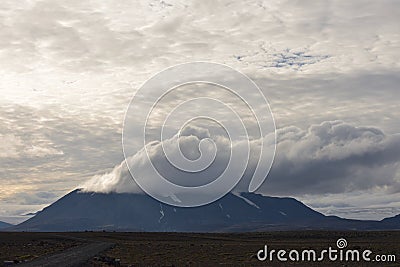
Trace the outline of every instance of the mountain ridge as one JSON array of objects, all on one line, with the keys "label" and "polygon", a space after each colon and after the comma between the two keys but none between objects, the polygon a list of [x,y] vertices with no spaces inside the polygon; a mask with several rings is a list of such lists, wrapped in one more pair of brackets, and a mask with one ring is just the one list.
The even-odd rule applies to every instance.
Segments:
[{"label": "mountain ridge", "polygon": [[235,232],[285,230],[361,230],[400,229],[398,221],[365,221],[344,219],[336,216],[326,216],[312,209],[296,199],[287,197],[271,197],[253,193],[229,193],[217,201],[204,206],[192,208],[183,208],[170,206],[159,202],[145,194],[113,193],[103,193],[83,192],[77,189],[64,196],[38,213],[33,217],[10,229],[12,231],[94,231],[107,230],[111,231],[194,232]]}]

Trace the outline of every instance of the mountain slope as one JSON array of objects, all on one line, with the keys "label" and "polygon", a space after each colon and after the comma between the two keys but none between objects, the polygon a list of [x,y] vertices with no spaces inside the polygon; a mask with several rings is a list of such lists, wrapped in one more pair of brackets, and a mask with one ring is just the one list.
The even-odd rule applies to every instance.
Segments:
[{"label": "mountain slope", "polygon": [[386,218],[381,221],[386,227],[399,230],[400,228],[400,214],[393,217]]},{"label": "mountain slope", "polygon": [[0,221],[0,229],[4,229],[12,226],[14,225],[10,224]]},{"label": "mountain slope", "polygon": [[251,231],[297,229],[374,229],[380,227],[380,222],[348,220],[332,216],[328,217],[311,209],[293,198],[285,198],[269,197],[251,193],[244,193],[237,195],[230,193],[219,200],[206,206],[191,208],[178,208],[163,204],[144,194],[121,194],[85,193],[75,190],[46,208],[33,217],[17,226],[13,227],[12,230],[19,231],[71,231],[98,230],[135,231],[194,231],[198,232],[211,231]]}]

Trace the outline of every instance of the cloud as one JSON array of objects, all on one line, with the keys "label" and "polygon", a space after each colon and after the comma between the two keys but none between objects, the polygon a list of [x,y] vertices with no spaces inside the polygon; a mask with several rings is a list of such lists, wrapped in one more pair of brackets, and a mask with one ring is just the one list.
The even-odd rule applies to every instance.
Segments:
[{"label": "cloud", "polygon": [[400,213],[400,202],[397,200],[400,199],[400,192],[396,193],[389,193],[387,188],[375,188],[367,190],[362,190],[343,193],[330,194],[308,195],[300,196],[299,199],[308,205],[321,212],[328,215],[332,215],[341,216],[346,218],[363,219],[371,220],[372,219],[380,220]]},{"label": "cloud", "polygon": [[125,161],[118,165],[110,172],[105,174],[100,175],[96,175],[91,178],[87,181],[78,187],[87,192],[100,192],[107,193],[111,192],[128,193],[143,193],[141,189],[134,182],[129,172],[127,165],[126,165]]},{"label": "cloud", "polygon": [[6,135],[0,135],[0,141],[1,139],[0,146],[0,158],[8,157],[13,158],[17,157],[19,153],[18,152],[17,147],[22,146],[22,142],[20,138],[17,137],[12,134],[8,134]]},{"label": "cloud", "polygon": [[354,125],[369,125],[380,129],[389,134],[400,133],[400,123],[398,119],[400,112],[397,106],[400,96],[398,86],[400,79],[399,73],[389,69],[388,71],[368,72],[335,75],[329,74],[310,75],[305,77],[290,77],[278,76],[254,79],[269,100],[278,128],[296,126],[303,129],[312,124],[319,124],[325,121],[342,120]]},{"label": "cloud", "polygon": [[395,174],[399,171],[400,156],[398,152],[400,148],[400,135],[385,135],[381,130],[371,127],[358,127],[339,121],[333,121],[311,126],[306,130],[302,130],[296,127],[288,127],[278,130],[278,148],[274,165],[270,173],[269,178],[262,189],[271,194],[290,194],[294,195],[309,194],[339,193],[371,189],[377,187],[387,187],[393,189],[400,184]]},{"label": "cloud", "polygon": [[[258,191],[265,194],[284,195],[297,195],[337,193],[342,193],[379,188],[386,188],[388,193],[399,188],[400,182],[396,174],[399,170],[400,156],[398,152],[400,148],[400,135],[385,135],[381,130],[371,127],[358,127],[339,121],[328,121],[321,124],[310,126],[306,131],[295,127],[286,127],[278,130],[277,151],[275,161],[269,176],[262,186]],[[148,145],[148,154],[155,167],[171,181],[189,186],[194,184],[210,182],[210,177],[216,178],[223,170],[229,157],[229,144],[224,137],[216,137],[215,141],[219,150],[214,162],[204,173],[190,174],[177,170],[169,164],[164,154],[160,143],[153,143]],[[141,192],[132,179],[124,161],[109,174],[95,176],[82,185],[85,191],[116,192]],[[196,134],[205,132],[191,129],[185,132],[190,132],[191,136],[182,136],[177,139],[166,140],[164,146],[169,149],[169,143],[179,141],[183,151],[197,151],[201,139]],[[257,164],[260,142],[256,140],[251,142],[252,155],[243,179],[235,189],[237,191],[246,191],[251,176]],[[150,180],[152,176],[145,176],[152,172],[142,169],[147,155],[143,148],[135,155],[128,158],[130,166]],[[264,141],[267,145],[271,145],[272,136],[265,136]],[[232,145],[246,149],[242,140]]]},{"label": "cloud", "polygon": [[[226,141],[218,135],[216,140],[217,146],[220,150],[215,161],[205,172],[195,173],[189,173],[178,169],[171,165],[165,155],[163,149],[171,151],[170,155],[174,158],[181,153],[193,160],[200,156],[199,148],[199,144],[202,139],[210,137],[209,130],[199,127],[187,126],[182,131],[180,136],[176,136],[163,142],[152,142],[147,145],[146,149],[142,149],[135,154],[127,158],[130,166],[147,179],[157,181],[149,175],[152,171],[145,168],[145,162],[148,155],[157,171],[169,180],[175,183],[187,186],[194,186],[208,183],[222,172],[227,162],[228,148]],[[136,193],[142,193],[142,191],[133,180],[125,161],[118,165],[109,173],[94,176],[79,187],[85,191],[104,192],[114,192],[123,193],[127,192]],[[204,152],[210,153],[211,146],[208,146]],[[180,150],[174,144],[178,141]],[[157,191],[162,192],[163,188],[158,188]]]},{"label": "cloud", "polygon": [[[373,1],[353,1],[349,2],[326,1],[317,5],[311,1],[304,2],[282,1],[234,1],[226,0],[217,2],[172,0],[167,2],[147,1],[136,2],[122,1],[117,5],[109,0],[100,4],[91,1],[75,2],[59,0],[61,1],[19,2],[17,6],[13,1],[2,1],[2,10],[0,14],[2,31],[0,47],[9,51],[1,55],[2,68],[24,72],[34,70],[35,66],[81,72],[102,70],[116,67],[134,68],[136,73],[155,72],[157,68],[193,59],[215,60],[239,67],[261,72],[269,71],[294,73],[299,71],[307,73],[317,73],[344,72],[356,69],[399,68],[398,51],[399,46],[397,29],[398,23],[399,7],[396,1],[387,0],[377,3]],[[133,67],[133,61],[137,67]]]},{"label": "cloud", "polygon": [[61,155],[64,153],[50,146],[53,144],[42,144],[46,141],[40,139],[41,144],[35,145],[31,144],[39,142],[35,140],[30,141],[33,143],[25,142],[19,137],[12,134],[0,134],[0,158],[17,159],[24,158],[38,158],[57,155]]},{"label": "cloud", "polygon": [[9,201],[11,202],[6,201],[5,203],[9,204],[20,205],[43,205],[49,202],[49,201],[53,201],[57,199],[57,195],[53,192],[40,191],[32,194],[28,192],[20,192],[16,194],[15,193],[16,201]]}]

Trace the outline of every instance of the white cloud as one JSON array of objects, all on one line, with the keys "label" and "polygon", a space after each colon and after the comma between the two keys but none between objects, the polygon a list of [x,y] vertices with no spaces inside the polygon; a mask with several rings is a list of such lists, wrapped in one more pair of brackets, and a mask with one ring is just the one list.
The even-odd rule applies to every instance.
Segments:
[{"label": "white cloud", "polygon": [[11,134],[4,135],[0,134],[0,141],[1,139],[0,146],[0,158],[14,158],[18,156],[19,154],[17,148],[21,146],[22,146],[22,140],[19,138]]},{"label": "white cloud", "polygon": [[397,1],[353,1],[349,2],[325,1],[321,3],[284,1],[231,1],[227,0],[214,2],[180,1],[121,1],[117,4],[111,1],[104,1],[100,4],[94,1],[77,2],[57,1],[23,2],[2,2],[1,24],[2,28],[1,40],[8,40],[0,44],[8,53],[1,54],[4,70],[31,71],[39,67],[59,70],[64,69],[81,72],[114,68],[128,68],[137,73],[151,73],[169,65],[195,59],[212,60],[255,71],[289,72],[294,73],[300,70],[306,73],[316,73],[345,72],[363,69],[398,68],[399,35],[397,30],[400,8]]},{"label": "white cloud", "polygon": [[142,191],[133,180],[126,165],[125,161],[119,165],[114,168],[110,173],[100,175],[96,175],[91,178],[83,184],[78,187],[83,189],[83,191],[90,192],[101,192],[106,193],[113,192],[124,193],[128,192],[133,193],[143,193]]},{"label": "white cloud", "polygon": [[[344,193],[353,192],[363,190],[384,189],[389,193],[399,193],[394,188],[400,188],[400,181],[395,177],[400,169],[400,157],[397,152],[400,148],[400,135],[385,135],[380,129],[369,127],[357,127],[338,121],[333,121],[311,126],[306,131],[295,127],[288,127],[278,130],[278,141],[276,158],[269,176],[259,191],[266,194],[299,196]],[[224,138],[215,138],[219,151],[214,163],[206,171],[196,174],[190,174],[178,171],[168,164],[160,143],[153,143],[148,146],[149,156],[157,170],[162,174],[167,175],[170,180],[180,184],[193,185],[193,181],[206,183],[218,176],[226,165],[229,155],[229,145]],[[110,173],[93,177],[83,185],[86,191],[115,192],[141,192],[133,181],[126,166],[124,161]],[[251,141],[252,155],[242,181],[235,190],[246,191],[248,183],[257,163],[257,154],[259,150],[259,142]],[[150,180],[152,179],[147,170],[140,170],[147,155],[145,150],[141,150],[136,154],[129,158],[130,166]],[[200,139],[195,136],[182,136],[180,139],[182,150],[197,150]],[[270,136],[265,138],[265,144],[271,144]],[[240,142],[232,145],[245,147]],[[176,140],[166,140],[167,143]]]},{"label": "white cloud", "polygon": [[[12,134],[0,134],[0,158],[6,159],[35,158],[39,158],[48,156],[61,155],[63,154],[63,152],[54,148],[50,146],[51,144],[37,144],[33,145],[33,143],[38,143],[38,140],[31,140],[31,142],[27,142],[23,140],[19,137]],[[45,140],[40,140],[41,143]]]}]

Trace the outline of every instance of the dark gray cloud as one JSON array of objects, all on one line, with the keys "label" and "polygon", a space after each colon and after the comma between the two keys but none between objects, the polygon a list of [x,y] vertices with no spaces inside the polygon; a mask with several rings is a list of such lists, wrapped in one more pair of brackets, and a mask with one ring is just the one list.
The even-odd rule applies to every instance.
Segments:
[{"label": "dark gray cloud", "polygon": [[385,187],[394,188],[399,185],[397,174],[399,170],[400,155],[398,152],[400,148],[400,135],[385,135],[380,129],[369,127],[358,127],[337,121],[335,122],[325,122],[321,124],[312,126],[306,130],[302,130],[296,127],[289,127],[278,130],[278,147],[274,164],[267,181],[262,191],[271,194],[314,194],[339,193],[371,189],[377,187]]}]

